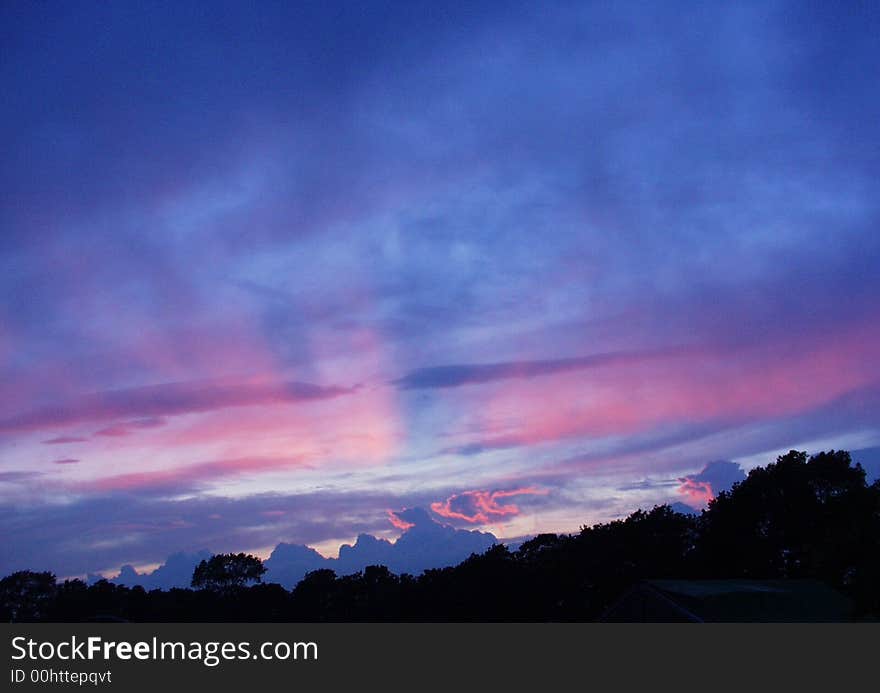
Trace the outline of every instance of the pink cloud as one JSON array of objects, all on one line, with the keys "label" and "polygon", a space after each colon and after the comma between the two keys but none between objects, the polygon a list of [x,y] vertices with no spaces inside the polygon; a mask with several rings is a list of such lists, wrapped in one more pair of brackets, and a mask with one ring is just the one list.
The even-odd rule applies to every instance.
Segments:
[{"label": "pink cloud", "polygon": [[505,504],[498,503],[499,499],[525,495],[547,495],[546,490],[529,487],[525,487],[511,490],[499,491],[472,490],[450,496],[445,501],[432,503],[430,507],[433,512],[442,517],[461,520],[471,524],[486,524],[498,518],[516,515],[520,513],[519,507],[511,503]]},{"label": "pink cloud", "polygon": [[876,358],[880,327],[863,324],[835,335],[834,341],[820,339],[798,343],[795,349],[787,343],[751,348],[684,348],[680,353],[664,352],[662,357],[623,363],[609,363],[592,370],[493,383],[461,393],[468,410],[478,412],[478,429],[497,432],[501,421],[507,426],[504,434],[467,441],[449,451],[464,454],[578,438],[631,435],[684,422],[695,425],[712,421],[746,421],[800,415],[877,380]]},{"label": "pink cloud", "polygon": [[115,424],[95,432],[94,436],[111,437],[120,437],[129,435],[135,432],[131,429],[148,429],[161,427],[166,424],[166,420],[161,417],[148,417],[146,418],[136,419]]},{"label": "pink cloud", "polygon": [[389,387],[364,387],[351,390],[349,395],[315,403],[309,408],[290,404],[270,404],[242,409],[211,412],[181,420],[151,436],[151,444],[167,447],[181,447],[214,443],[221,440],[238,450],[233,455],[277,456],[287,454],[307,454],[319,459],[331,459],[354,465],[382,464],[398,452],[405,438],[401,419],[395,400],[396,393]]},{"label": "pink cloud", "polygon": [[705,506],[715,497],[712,488],[711,483],[707,481],[699,481],[688,478],[683,478],[681,486],[678,488],[678,492],[687,497],[691,505],[698,507]]},{"label": "pink cloud", "polygon": [[677,491],[688,498],[692,506],[702,507],[708,504],[720,492],[729,490],[735,484],[745,479],[746,475],[740,466],[733,462],[721,460],[707,463],[699,473],[689,475],[679,479],[681,483]]},{"label": "pink cloud", "polygon": [[95,436],[108,437],[123,437],[131,434],[131,430],[127,427],[123,425],[114,425],[99,430],[94,433]]},{"label": "pink cloud", "polygon": [[[144,428],[160,425],[161,417],[267,404],[302,402],[334,398],[353,392],[352,388],[328,387],[290,381],[268,381],[262,380],[226,380],[176,382],[93,393],[45,407],[0,419],[0,431],[11,432],[37,430],[79,423],[111,421],[129,417],[140,417],[126,425]],[[103,435],[125,435],[120,428],[111,426],[99,433]]]},{"label": "pink cloud", "polygon": [[387,511],[388,519],[395,528],[405,531],[415,526],[415,523],[408,522],[397,515],[395,511],[388,509]]}]

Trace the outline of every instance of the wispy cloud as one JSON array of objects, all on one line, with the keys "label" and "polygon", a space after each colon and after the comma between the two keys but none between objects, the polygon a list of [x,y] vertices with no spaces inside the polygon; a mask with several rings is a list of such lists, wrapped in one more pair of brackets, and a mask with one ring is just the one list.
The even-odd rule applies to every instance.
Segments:
[{"label": "wispy cloud", "polygon": [[50,445],[64,444],[85,442],[89,439],[83,437],[71,436],[59,436],[53,438],[42,441],[43,444]]},{"label": "wispy cloud", "polygon": [[178,466],[170,469],[136,472],[104,477],[86,482],[79,482],[72,487],[77,490],[93,492],[126,491],[154,492],[164,490],[179,492],[201,487],[207,484],[224,479],[269,471],[301,468],[309,464],[303,457],[286,457],[284,458],[245,458],[218,460]]},{"label": "wispy cloud", "polygon": [[670,350],[639,352],[613,352],[570,358],[476,364],[464,364],[436,366],[417,369],[392,382],[402,389],[427,389],[450,388],[514,379],[525,379],[608,366],[643,362],[671,356],[679,352]]},{"label": "wispy cloud", "polygon": [[0,483],[17,483],[30,481],[42,476],[42,473],[23,470],[15,470],[13,471],[0,472]]},{"label": "wispy cloud", "polygon": [[[35,430],[88,422],[98,422],[128,417],[139,417],[139,421],[128,422],[124,428],[160,426],[161,417],[252,405],[304,402],[334,398],[353,392],[353,388],[325,387],[312,384],[288,381],[284,382],[179,382],[95,393],[5,418],[0,420],[0,432],[14,432]],[[123,428],[110,428],[99,432],[100,435],[124,435]],[[75,442],[69,437],[58,437],[53,442]]]},{"label": "wispy cloud", "polygon": [[130,435],[137,429],[148,429],[161,427],[166,424],[166,419],[159,417],[147,417],[149,418],[136,419],[115,424],[99,430],[94,433],[95,436],[110,437],[120,437]]}]

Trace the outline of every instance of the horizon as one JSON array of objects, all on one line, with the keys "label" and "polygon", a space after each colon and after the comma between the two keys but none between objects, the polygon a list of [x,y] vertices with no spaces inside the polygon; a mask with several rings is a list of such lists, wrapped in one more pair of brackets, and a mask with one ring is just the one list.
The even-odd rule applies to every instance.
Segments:
[{"label": "horizon", "polygon": [[[139,578],[155,578],[158,570],[168,566],[170,560],[180,555],[196,560],[202,556],[231,552],[227,547],[212,551],[205,547],[195,547],[187,551],[178,551],[166,557],[164,561],[138,565],[127,563],[115,568],[92,571],[76,575],[57,576],[59,580],[83,580],[90,584],[97,579],[103,579],[128,586],[141,583],[131,583],[123,578],[126,569],[133,569]],[[343,547],[356,548],[361,538],[366,537],[395,546],[398,540],[418,525],[410,524],[396,536],[382,537],[367,533],[362,533],[336,546],[335,551],[326,547],[312,546],[284,538],[275,545],[243,551],[258,558],[265,564],[281,546],[312,549],[327,565],[340,560]],[[427,508],[412,508],[407,510],[423,512],[427,520],[432,524],[455,531],[491,536],[495,543],[510,547],[536,537],[532,534],[509,537],[499,537],[489,531],[477,529],[458,529],[441,521],[443,518],[431,513]],[[853,451],[853,464],[863,468],[868,484],[880,479],[880,447]],[[748,473],[737,463],[723,463],[730,465],[722,480],[716,481],[715,494],[730,491],[734,484],[745,479]],[[425,569],[451,566],[467,557],[467,543],[464,551],[456,550],[451,558],[427,559],[424,563],[424,569],[415,569],[414,574],[418,575]],[[661,505],[668,505],[674,512],[697,515],[708,506],[692,505],[683,501],[669,500]],[[650,510],[640,506],[627,512],[604,520],[608,522],[624,519],[634,512]],[[373,563],[368,559],[354,559],[349,565],[361,569]],[[552,534],[569,535],[577,534],[575,530],[567,531],[563,530]],[[711,463],[702,470],[704,475],[711,467]],[[242,549],[232,549],[231,553],[238,553]],[[172,584],[166,582],[163,589]],[[806,452],[813,454],[820,450]],[[270,577],[266,583],[274,581]]]},{"label": "horizon", "polygon": [[863,451],[870,475],[880,472],[880,268],[879,7],[837,8],[783,2],[749,5],[592,4],[390,3],[361,8],[325,3],[285,5],[187,2],[167,6],[9,5],[0,8],[2,157],[0,170],[0,519],[4,529],[0,575],[27,568],[74,576],[161,564],[170,554],[203,550],[257,552],[287,541],[328,552],[362,534],[393,540],[410,526],[414,507],[454,529],[488,531],[500,539],[568,532],[657,504],[683,503],[698,510],[750,470],[791,449]]}]

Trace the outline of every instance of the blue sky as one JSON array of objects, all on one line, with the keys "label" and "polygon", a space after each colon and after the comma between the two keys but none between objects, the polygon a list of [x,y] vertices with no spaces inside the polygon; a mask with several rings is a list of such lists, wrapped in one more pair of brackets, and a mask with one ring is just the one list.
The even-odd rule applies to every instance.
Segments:
[{"label": "blue sky", "polygon": [[880,445],[880,233],[880,176],[879,10],[870,3],[418,3],[132,3],[5,3],[0,12],[1,137],[0,184],[0,514],[7,527],[0,572],[32,567],[70,574],[156,564],[173,550],[267,550],[281,540],[309,544],[329,553],[361,532],[396,537],[404,508],[429,508],[436,520],[510,537],[541,531],[567,531],[663,501],[703,504],[715,491],[707,463],[729,459],[748,469],[791,447],[862,449]]}]

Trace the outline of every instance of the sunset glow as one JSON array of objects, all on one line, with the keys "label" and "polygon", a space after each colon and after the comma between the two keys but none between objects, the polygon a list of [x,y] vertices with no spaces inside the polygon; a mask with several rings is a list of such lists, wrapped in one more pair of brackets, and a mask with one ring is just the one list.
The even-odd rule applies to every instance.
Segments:
[{"label": "sunset glow", "polygon": [[[710,4],[681,17],[664,3],[561,3],[550,12],[536,3],[451,4],[443,13],[417,1],[366,10],[221,2],[208,14],[192,6],[9,4],[0,11],[3,155],[0,164],[0,520],[4,528],[0,574],[27,568],[68,576],[160,564],[175,551],[263,551],[282,542],[333,551],[363,535],[391,541],[418,526],[406,512],[416,509],[434,522],[514,540],[541,532],[568,532],[666,502],[699,510],[763,458],[830,439],[854,451],[880,446],[880,178],[876,16],[823,23],[823,6]],[[849,46],[845,53],[825,50],[832,38]]]}]

